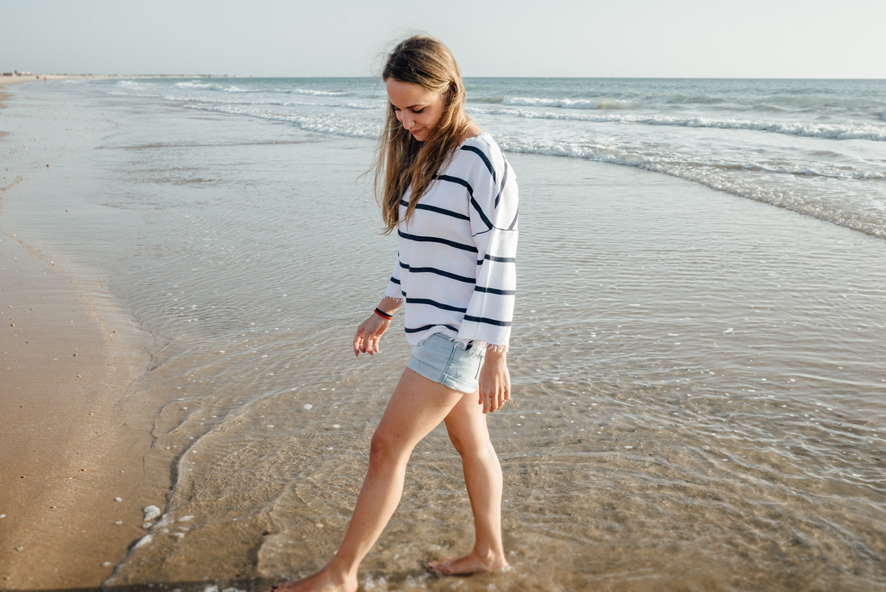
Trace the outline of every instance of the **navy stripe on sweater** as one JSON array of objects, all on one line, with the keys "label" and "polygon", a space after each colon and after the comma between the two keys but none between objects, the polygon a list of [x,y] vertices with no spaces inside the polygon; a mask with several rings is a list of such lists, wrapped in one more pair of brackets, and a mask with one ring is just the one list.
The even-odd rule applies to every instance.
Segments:
[{"label": "navy stripe on sweater", "polygon": [[468,309],[452,306],[429,299],[415,298],[406,298],[406,302],[412,304],[423,304],[444,310],[465,313]]},{"label": "navy stripe on sweater", "polygon": [[498,257],[487,254],[483,259],[477,261],[477,265],[482,265],[484,260],[489,260],[494,262],[509,263],[515,263],[515,258]]},{"label": "navy stripe on sweater", "polygon": [[517,294],[515,290],[505,290],[475,286],[475,291],[480,292],[501,295],[505,296]]},{"label": "navy stripe on sweater", "polygon": [[432,242],[446,245],[454,248],[471,252],[478,252],[477,247],[470,245],[466,245],[445,239],[434,237],[428,237],[408,234],[398,230],[398,235],[405,239],[420,242]]},{"label": "navy stripe on sweater", "polygon": [[434,327],[441,326],[448,328],[457,333],[459,329],[450,325],[442,324],[429,324],[421,327],[413,328],[405,327],[405,333],[416,333],[425,331]]},{"label": "navy stripe on sweater", "polygon": [[500,321],[483,317],[476,317],[468,315],[465,315],[464,320],[478,323],[482,323],[504,327],[508,327],[513,324],[510,322]]},{"label": "navy stripe on sweater", "polygon": [[432,267],[413,267],[401,261],[399,264],[401,268],[411,271],[413,273],[431,273],[466,283],[476,283],[475,279],[459,275]]},{"label": "navy stripe on sweater", "polygon": [[[430,211],[463,220],[470,221],[469,217],[463,214],[453,211],[420,203],[416,205],[416,209],[420,209]],[[401,200],[400,205],[408,207],[409,203],[405,200]]]}]

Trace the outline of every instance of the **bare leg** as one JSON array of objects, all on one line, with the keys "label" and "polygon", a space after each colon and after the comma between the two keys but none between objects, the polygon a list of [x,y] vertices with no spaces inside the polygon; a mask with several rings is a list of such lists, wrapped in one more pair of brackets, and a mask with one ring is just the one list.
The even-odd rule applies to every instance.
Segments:
[{"label": "bare leg", "polygon": [[502,473],[500,464],[490,440],[484,415],[475,395],[470,395],[462,398],[445,419],[450,438],[462,458],[465,481],[473,513],[475,530],[475,545],[468,555],[455,559],[430,563],[427,567],[433,573],[459,575],[500,570],[507,566],[502,543],[501,520]]},{"label": "bare leg", "polygon": [[407,462],[415,445],[445,418],[461,399],[470,397],[420,376],[406,368],[391,398],[371,443],[369,468],[357,501],[351,521],[337,553],[326,566],[314,575],[273,588],[278,591],[295,592],[319,591],[330,592],[353,592],[358,589],[357,570],[361,561],[377,539],[397,507],[402,493]]}]

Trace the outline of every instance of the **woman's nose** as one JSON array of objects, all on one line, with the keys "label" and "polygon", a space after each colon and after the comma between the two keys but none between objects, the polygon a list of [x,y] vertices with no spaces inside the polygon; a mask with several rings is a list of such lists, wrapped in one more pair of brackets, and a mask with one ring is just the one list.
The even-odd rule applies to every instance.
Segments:
[{"label": "woman's nose", "polygon": [[406,112],[401,112],[401,122],[403,126],[407,131],[410,130],[414,123],[414,119]]}]

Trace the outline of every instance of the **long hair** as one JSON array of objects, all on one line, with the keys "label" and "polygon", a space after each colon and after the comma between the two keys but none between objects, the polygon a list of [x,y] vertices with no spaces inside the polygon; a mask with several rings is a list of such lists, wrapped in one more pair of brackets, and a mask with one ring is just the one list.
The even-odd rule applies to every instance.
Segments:
[{"label": "long hair", "polygon": [[392,78],[400,82],[418,85],[443,96],[444,106],[440,120],[425,141],[419,142],[398,121],[393,105],[388,104],[386,119],[377,147],[372,169],[374,173],[374,195],[381,208],[385,228],[384,233],[388,234],[398,225],[400,201],[411,184],[411,196],[405,215],[405,222],[409,220],[420,198],[426,193],[436,174],[443,169],[453,154],[453,150],[462,141],[470,122],[463,110],[465,91],[458,65],[448,48],[440,40],[420,35],[411,37],[399,43],[389,55],[382,73],[382,79],[386,82]]}]

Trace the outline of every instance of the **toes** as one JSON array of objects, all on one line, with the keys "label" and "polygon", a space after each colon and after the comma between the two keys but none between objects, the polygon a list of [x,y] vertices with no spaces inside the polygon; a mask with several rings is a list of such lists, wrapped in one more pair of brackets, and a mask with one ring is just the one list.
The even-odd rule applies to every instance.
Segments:
[{"label": "toes", "polygon": [[440,575],[450,575],[453,573],[451,565],[451,562],[445,561],[440,561],[427,564],[425,569],[430,573]]},{"label": "toes", "polygon": [[426,571],[433,574],[441,574],[441,575],[446,573],[445,568],[443,568],[443,562],[433,562],[426,565]]}]

